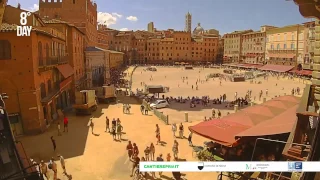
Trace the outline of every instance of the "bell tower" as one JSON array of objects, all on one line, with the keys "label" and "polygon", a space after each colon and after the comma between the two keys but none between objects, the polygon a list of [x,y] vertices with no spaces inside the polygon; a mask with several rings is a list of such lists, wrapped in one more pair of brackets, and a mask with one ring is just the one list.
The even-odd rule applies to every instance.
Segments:
[{"label": "bell tower", "polygon": [[192,15],[188,12],[185,16],[185,31],[187,32],[191,32]]}]

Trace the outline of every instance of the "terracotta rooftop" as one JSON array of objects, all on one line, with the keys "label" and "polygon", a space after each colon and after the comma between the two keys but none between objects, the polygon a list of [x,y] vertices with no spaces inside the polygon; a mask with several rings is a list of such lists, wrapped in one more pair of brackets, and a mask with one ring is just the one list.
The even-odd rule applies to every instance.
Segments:
[{"label": "terracotta rooftop", "polygon": [[57,19],[52,19],[48,20],[42,19],[42,21],[46,24],[65,24],[69,26],[74,27],[79,31],[84,34],[80,29],[73,24],[68,22]]},{"label": "terracotta rooftop", "polygon": [[[4,23],[2,24],[1,24],[0,28],[0,32],[6,32],[17,31],[17,25],[15,24],[10,24]],[[53,36],[52,34],[43,30],[35,28],[36,27],[32,27],[32,31],[35,31],[47,34]]]},{"label": "terracotta rooftop", "polygon": [[52,19],[48,20],[43,19],[44,22],[48,24],[61,24],[61,23],[63,24],[74,25],[68,22],[56,19]]}]

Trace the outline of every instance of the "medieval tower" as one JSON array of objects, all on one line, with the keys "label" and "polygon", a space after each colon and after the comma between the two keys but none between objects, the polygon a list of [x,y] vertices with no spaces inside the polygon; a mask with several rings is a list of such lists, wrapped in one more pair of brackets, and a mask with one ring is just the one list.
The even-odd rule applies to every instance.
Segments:
[{"label": "medieval tower", "polygon": [[185,31],[187,32],[191,32],[191,28],[192,24],[191,25],[192,21],[191,23],[192,19],[192,15],[188,12],[185,16]]},{"label": "medieval tower", "polygon": [[39,16],[45,20],[56,19],[68,22],[74,25],[86,34],[86,46],[95,46],[97,42],[97,4],[91,0],[39,0]]}]

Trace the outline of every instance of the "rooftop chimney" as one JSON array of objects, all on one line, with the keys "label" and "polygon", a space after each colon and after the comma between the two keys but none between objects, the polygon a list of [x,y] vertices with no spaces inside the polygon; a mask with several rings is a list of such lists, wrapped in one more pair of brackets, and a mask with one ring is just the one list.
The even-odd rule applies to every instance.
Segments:
[{"label": "rooftop chimney", "polygon": [[22,4],[18,3],[17,8],[20,9],[21,9],[21,5]]}]

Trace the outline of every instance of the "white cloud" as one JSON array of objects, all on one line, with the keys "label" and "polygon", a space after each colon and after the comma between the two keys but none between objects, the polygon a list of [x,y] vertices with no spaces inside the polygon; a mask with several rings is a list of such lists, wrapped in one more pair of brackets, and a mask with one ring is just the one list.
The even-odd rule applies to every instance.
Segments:
[{"label": "white cloud", "polygon": [[121,18],[123,16],[120,14],[116,13],[112,13],[113,16],[118,16],[116,17]]},{"label": "white cloud", "polygon": [[26,9],[27,11],[34,12],[39,10],[39,5],[37,4],[33,4],[33,6]]},{"label": "white cloud", "polygon": [[127,28],[122,28],[118,30],[122,31],[129,31],[129,29]]},{"label": "white cloud", "polygon": [[134,21],[134,22],[138,20],[139,19],[135,16],[129,16],[125,18],[130,21]]},{"label": "white cloud", "polygon": [[117,20],[122,17],[122,15],[117,13],[112,13],[102,12],[98,12],[97,19],[99,20],[97,20],[99,24],[103,24],[108,26],[114,24],[116,24]]}]

